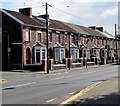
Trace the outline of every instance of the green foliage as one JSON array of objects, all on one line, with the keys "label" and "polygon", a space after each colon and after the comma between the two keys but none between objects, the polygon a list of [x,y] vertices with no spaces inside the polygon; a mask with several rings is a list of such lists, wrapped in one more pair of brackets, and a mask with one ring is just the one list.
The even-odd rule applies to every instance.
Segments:
[{"label": "green foliage", "polygon": [[94,54],[90,54],[90,57],[96,57],[96,55]]}]

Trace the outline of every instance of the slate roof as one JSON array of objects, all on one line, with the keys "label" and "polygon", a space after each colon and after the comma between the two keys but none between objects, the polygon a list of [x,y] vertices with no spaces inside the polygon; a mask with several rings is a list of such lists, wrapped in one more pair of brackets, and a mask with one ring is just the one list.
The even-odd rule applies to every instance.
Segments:
[{"label": "slate roof", "polygon": [[90,34],[81,28],[74,24],[69,23],[65,22],[62,22],[62,23],[75,30],[76,33],[85,34],[86,35],[90,35]]},{"label": "slate roof", "polygon": [[102,32],[98,30],[97,31],[102,34],[108,38],[114,39],[116,38],[107,32]]},{"label": "slate roof", "polygon": [[[71,28],[65,25],[60,21],[51,19],[49,19],[49,29],[57,30],[62,31],[74,32],[76,31]],[[43,26],[46,26],[46,23],[39,20],[39,19],[43,19],[43,18],[35,16],[33,16],[34,20],[35,20]]]},{"label": "slate roof", "polygon": [[[97,36],[105,38],[114,38],[114,37],[107,33],[106,34],[102,32],[98,31],[96,31],[87,27],[77,25],[69,23],[56,20],[50,19],[49,20],[49,29],[53,30],[64,31],[75,33],[85,34],[86,35]],[[12,11],[3,9],[5,11],[10,14],[17,19],[24,23],[23,25],[37,27],[44,28],[45,30],[46,26],[45,22],[40,21],[38,18],[38,16],[30,16],[32,17],[24,15],[19,12]]]},{"label": "slate roof", "polygon": [[4,9],[4,10],[12,15],[24,23],[24,25],[32,26],[39,27],[43,28],[44,26],[33,19],[32,17],[24,15],[18,12],[7,10]]},{"label": "slate roof", "polygon": [[89,34],[93,36],[105,37],[107,37],[102,34],[90,28],[82,26],[80,26],[76,25],[81,28],[85,31],[89,33]]},{"label": "slate roof", "polygon": [[75,32],[75,30],[74,29],[69,27],[62,23],[62,21],[61,21],[50,19],[50,24],[51,22],[50,27],[51,28],[55,28],[60,29],[71,32]]}]

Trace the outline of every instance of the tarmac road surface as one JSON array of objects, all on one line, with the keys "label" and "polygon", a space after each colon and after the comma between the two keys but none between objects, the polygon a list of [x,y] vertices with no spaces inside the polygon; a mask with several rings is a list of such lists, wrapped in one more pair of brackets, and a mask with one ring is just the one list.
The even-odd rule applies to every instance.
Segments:
[{"label": "tarmac road surface", "polygon": [[79,91],[80,91],[90,85],[99,81],[103,81],[116,77],[118,77],[118,65],[106,65],[108,66],[104,66],[93,68],[81,69],[78,71],[68,71],[63,73],[45,74],[26,73],[14,72],[2,72],[2,78],[7,80],[8,82],[2,84],[2,104],[58,104],[64,101],[68,98],[73,94]]}]

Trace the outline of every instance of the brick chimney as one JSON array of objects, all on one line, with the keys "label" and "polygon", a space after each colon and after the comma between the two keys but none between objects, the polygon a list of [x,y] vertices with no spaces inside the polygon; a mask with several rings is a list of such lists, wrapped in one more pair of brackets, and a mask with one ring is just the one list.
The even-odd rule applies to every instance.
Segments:
[{"label": "brick chimney", "polygon": [[23,14],[28,16],[32,16],[32,8],[22,8],[18,10],[20,11],[19,12]]},{"label": "brick chimney", "polygon": [[[46,19],[46,15],[39,15],[39,17]],[[49,16],[48,14],[48,18],[49,20]]]},{"label": "brick chimney", "polygon": [[90,28],[94,30],[96,29],[96,26],[90,26],[87,28]]},{"label": "brick chimney", "polygon": [[103,32],[103,27],[97,27],[96,29],[102,32]]}]

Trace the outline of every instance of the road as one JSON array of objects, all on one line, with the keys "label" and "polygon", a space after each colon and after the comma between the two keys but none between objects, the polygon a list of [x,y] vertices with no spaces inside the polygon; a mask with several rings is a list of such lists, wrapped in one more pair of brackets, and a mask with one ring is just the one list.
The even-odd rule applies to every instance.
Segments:
[{"label": "road", "polygon": [[96,82],[110,79],[114,77],[118,77],[118,66],[116,65],[108,65],[106,66],[97,67],[93,68],[81,69],[78,71],[73,71],[61,73],[49,74],[40,74],[26,73],[22,73],[16,72],[18,73],[12,72],[2,72],[2,78],[6,79],[9,81],[7,82],[2,84],[2,104],[58,104],[64,101],[68,98],[74,93],[80,91],[90,85]]}]

